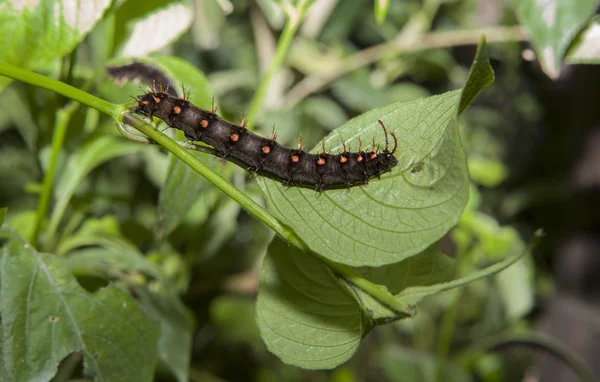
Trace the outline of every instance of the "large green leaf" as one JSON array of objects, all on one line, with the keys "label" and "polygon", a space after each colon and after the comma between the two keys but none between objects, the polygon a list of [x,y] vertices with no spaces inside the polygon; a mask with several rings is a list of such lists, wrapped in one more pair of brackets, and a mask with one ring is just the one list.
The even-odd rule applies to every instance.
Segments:
[{"label": "large green leaf", "polygon": [[[342,137],[356,149],[358,136],[365,138],[382,132],[377,120],[382,119],[388,128],[395,131],[399,139],[398,165],[389,173],[365,186],[354,187],[348,190],[331,190],[320,194],[310,189],[292,188],[285,189],[277,182],[267,179],[260,179],[260,184],[266,195],[270,211],[279,219],[289,226],[315,251],[335,261],[355,266],[378,266],[393,263],[420,252],[437,240],[457,222],[468,197],[468,177],[465,157],[454,128],[446,129],[452,123],[460,93],[456,91],[439,96],[408,103],[396,104],[369,112],[348,122],[327,138],[326,142],[337,144]],[[414,170],[426,162],[428,171]]]},{"label": "large green leaf", "polygon": [[[257,323],[268,349],[287,363],[306,368],[314,369],[333,368],[351,357],[362,339],[374,325],[386,323],[398,318],[395,313],[365,292],[334,275],[331,270],[311,256],[282,242],[279,238],[275,238],[271,244],[261,272],[257,305]],[[361,268],[356,271],[394,293],[412,286],[430,285],[449,281],[454,274],[454,262],[440,252],[436,244],[422,253],[394,265],[377,268]]]},{"label": "large green leaf", "polygon": [[[481,89],[493,81],[493,74],[487,58],[486,43],[482,41],[464,89],[414,101],[397,103],[365,113],[337,129],[325,139],[325,144],[333,151],[343,149],[339,142],[343,139],[347,145],[357,149],[359,137],[368,142],[370,137],[377,137],[378,142],[383,142],[383,132],[377,121],[381,119],[389,130],[394,131],[398,138],[397,166],[368,185],[355,187],[345,190],[331,190],[321,193],[302,188],[285,188],[273,180],[262,178],[258,181],[266,195],[270,212],[295,231],[312,250],[334,261],[354,266],[379,266],[398,262],[423,251],[456,224],[468,199],[469,182],[466,161],[456,126],[456,117]],[[319,145],[313,152],[321,150]]]},{"label": "large green leaf", "polygon": [[141,381],[152,381],[157,358],[157,344],[160,333],[159,325],[148,318],[128,295],[111,285],[91,295],[82,289],[72,275],[64,258],[38,253],[11,230],[4,228],[0,230],[0,244],[2,248],[0,263],[0,309],[2,328],[2,381],[46,381],[53,376],[60,361],[72,352],[81,352],[84,357],[84,372],[98,381],[132,380]]},{"label": "large green leaf", "polygon": [[575,36],[592,16],[597,5],[597,0],[592,0],[513,0],[514,6],[519,19],[534,46],[541,64],[545,72],[552,78],[558,77],[562,60],[567,48]]},{"label": "large green leaf", "polygon": [[[33,1],[3,0],[0,5],[0,62],[9,64],[28,69],[34,69],[44,65],[72,51],[75,46],[80,43],[111,4],[111,0],[51,0]],[[0,89],[11,80],[0,77]]]},{"label": "large green leaf", "polygon": [[257,323],[268,349],[279,357],[283,362],[309,369],[325,369],[332,368],[346,361],[354,354],[363,336],[371,327],[367,318],[352,295],[328,268],[307,254],[289,246],[279,238],[275,238],[271,244],[261,272],[257,303]]}]

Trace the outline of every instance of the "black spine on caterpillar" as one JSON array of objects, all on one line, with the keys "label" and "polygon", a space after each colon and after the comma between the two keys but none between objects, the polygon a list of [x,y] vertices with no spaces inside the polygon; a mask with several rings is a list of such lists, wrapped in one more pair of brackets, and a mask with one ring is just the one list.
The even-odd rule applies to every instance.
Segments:
[{"label": "black spine on caterpillar", "polygon": [[[286,186],[313,187],[318,191],[329,189],[348,187],[367,183],[370,179],[388,171],[398,163],[394,155],[397,148],[397,140],[395,134],[387,131],[383,123],[379,121],[385,134],[386,145],[382,152],[378,152],[373,145],[370,151],[363,151],[361,146],[358,152],[348,152],[344,146],[344,151],[338,154],[329,154],[324,151],[319,154],[312,154],[302,150],[300,145],[299,149],[290,149],[275,141],[275,137],[265,138],[251,132],[244,128],[244,124],[236,125],[222,119],[213,112],[195,106],[186,99],[178,98],[164,92],[153,91],[138,97],[138,105],[134,112],[160,118],[169,126],[183,131],[187,139],[206,143],[214,148],[218,156],[225,158],[257,174],[279,180]],[[394,149],[389,150],[388,134],[394,139]]]}]

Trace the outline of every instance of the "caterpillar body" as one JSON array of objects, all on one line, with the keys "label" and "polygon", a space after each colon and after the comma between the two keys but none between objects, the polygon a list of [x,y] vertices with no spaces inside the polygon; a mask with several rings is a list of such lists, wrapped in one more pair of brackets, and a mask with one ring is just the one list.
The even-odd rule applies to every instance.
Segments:
[{"label": "caterpillar body", "polygon": [[[194,105],[185,98],[178,98],[166,92],[153,90],[138,97],[135,112],[160,119],[169,126],[183,131],[187,139],[202,142],[213,147],[217,155],[239,165],[252,173],[279,180],[286,186],[311,187],[318,191],[361,185],[389,170],[398,163],[394,155],[398,144],[395,134],[387,131],[382,121],[378,120],[385,134],[385,148],[381,151],[373,145],[370,150],[363,151],[362,145],[357,152],[347,151],[345,145],[343,151],[337,154],[328,154],[324,148],[322,153],[314,154],[304,151],[300,142],[297,149],[289,148],[277,142],[274,134],[269,138],[262,137],[246,129],[244,122],[240,124],[233,124],[221,118],[212,110],[205,110]],[[389,149],[389,135],[395,140],[393,150]]]}]

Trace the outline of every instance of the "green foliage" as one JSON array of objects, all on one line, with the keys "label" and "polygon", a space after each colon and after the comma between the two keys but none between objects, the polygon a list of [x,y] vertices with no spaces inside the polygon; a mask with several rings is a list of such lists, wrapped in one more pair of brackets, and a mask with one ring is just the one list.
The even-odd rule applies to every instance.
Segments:
[{"label": "green foliage", "polygon": [[[2,2],[2,10],[0,14],[0,62],[7,63],[24,68],[33,69],[46,65],[72,51],[85,37],[99,20],[110,5],[111,0],[79,0],[74,2],[62,0],[50,0],[30,2],[8,0]],[[0,90],[9,82],[6,78],[0,78]]]},{"label": "green foliage", "polygon": [[92,294],[85,291],[72,276],[65,260],[56,256],[38,253],[13,231],[2,227],[0,234],[3,250],[0,258],[2,287],[0,295],[0,308],[2,312],[2,337],[3,355],[2,380],[33,381],[48,380],[53,376],[60,361],[72,352],[79,351],[84,355],[85,374],[96,377],[97,381],[131,380],[150,381],[157,361],[157,345],[160,329],[156,323],[145,315],[135,301],[121,290],[113,286],[106,287]]},{"label": "green foliage", "polygon": [[[0,182],[0,222],[0,355],[2,380],[65,380],[89,377],[99,380],[291,380],[339,381],[368,380],[374,371],[392,380],[470,380],[470,369],[486,369],[475,344],[479,336],[522,325],[534,306],[536,273],[526,245],[512,226],[502,224],[489,211],[507,210],[498,190],[513,170],[503,162],[511,153],[497,134],[509,125],[497,104],[518,109],[530,123],[542,117],[534,97],[518,88],[517,63],[520,52],[507,44],[490,50],[492,56],[503,63],[502,80],[483,94],[486,106],[468,107],[494,79],[485,39],[473,30],[474,1],[464,0],[448,5],[435,0],[397,2],[364,0],[354,3],[301,0],[295,1],[78,1],[46,0],[27,2],[8,0],[0,4],[0,103]],[[365,186],[323,192],[283,186],[268,178],[251,179],[242,170],[185,141],[181,133],[133,114],[131,97],[146,91],[137,84],[117,83],[103,74],[106,66],[143,63],[167,75],[179,94],[204,109],[215,107],[224,118],[238,122],[241,109],[248,112],[248,128],[268,135],[275,120],[279,140],[288,145],[300,133],[313,150],[358,149],[361,137],[366,147],[372,137],[381,149],[384,136],[378,118],[398,137],[397,166]],[[585,0],[570,3],[514,1],[515,12],[549,77],[556,78],[563,61],[598,63],[596,19],[590,20],[596,2]],[[445,47],[479,44],[469,71]],[[522,40],[517,27],[486,28],[490,42]],[[559,345],[544,341],[582,375],[585,369]],[[338,368],[333,374],[295,369],[287,364],[313,370]],[[35,86],[10,85],[10,78]],[[504,365],[494,357],[494,371]]]},{"label": "green foliage", "polygon": [[268,349],[276,354],[285,362],[297,366],[313,369],[331,368],[348,360],[355,352],[362,338],[372,327],[366,313],[341,279],[335,276],[327,267],[300,251],[275,238],[269,248],[269,252],[263,263],[257,303],[257,322]]}]

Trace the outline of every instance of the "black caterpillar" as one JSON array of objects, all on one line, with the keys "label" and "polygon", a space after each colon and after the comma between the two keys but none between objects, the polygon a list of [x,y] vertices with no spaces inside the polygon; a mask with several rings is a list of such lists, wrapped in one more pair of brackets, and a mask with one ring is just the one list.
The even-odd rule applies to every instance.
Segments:
[{"label": "black caterpillar", "polygon": [[324,146],[321,154],[310,154],[303,150],[301,141],[296,149],[290,149],[276,142],[274,133],[270,138],[265,138],[246,130],[244,121],[239,125],[233,124],[217,116],[214,109],[210,111],[199,108],[188,101],[186,96],[178,98],[162,90],[157,92],[155,89],[138,97],[135,112],[152,117],[156,116],[169,126],[183,131],[187,139],[206,143],[214,148],[218,156],[225,158],[245,168],[250,172],[280,180],[286,186],[313,187],[318,191],[326,189],[349,187],[367,183],[370,179],[388,171],[398,163],[394,155],[397,148],[397,138],[393,132],[388,132],[394,140],[394,150],[389,151],[388,133],[382,121],[378,121],[382,127],[385,135],[385,149],[381,152],[373,145],[370,151],[363,151],[362,144],[358,152],[349,152],[343,144],[344,151],[336,155],[326,153]]}]

